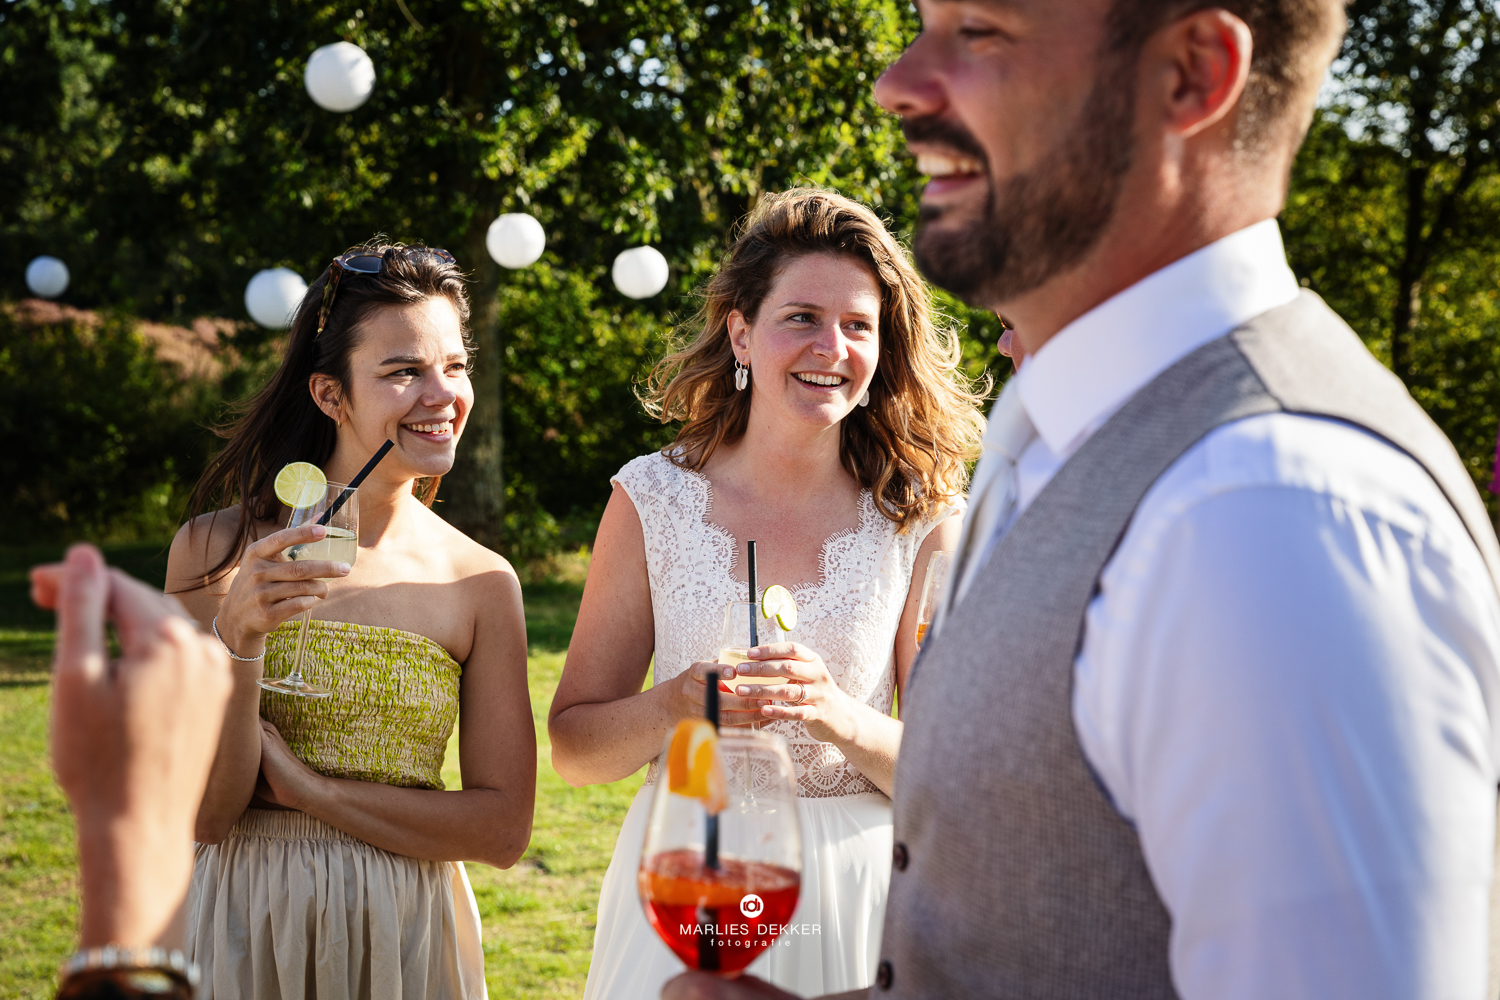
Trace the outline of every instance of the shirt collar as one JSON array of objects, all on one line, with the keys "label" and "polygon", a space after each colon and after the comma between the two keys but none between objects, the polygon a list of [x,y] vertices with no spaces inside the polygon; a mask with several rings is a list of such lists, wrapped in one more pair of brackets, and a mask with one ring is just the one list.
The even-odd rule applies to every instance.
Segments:
[{"label": "shirt collar", "polygon": [[1015,377],[1024,406],[1041,439],[1055,455],[1067,456],[1136,392],[1182,357],[1260,314],[1294,300],[1300,288],[1288,264],[1276,219],[1268,219],[1226,236],[1158,270],[1068,324],[1024,363]]}]

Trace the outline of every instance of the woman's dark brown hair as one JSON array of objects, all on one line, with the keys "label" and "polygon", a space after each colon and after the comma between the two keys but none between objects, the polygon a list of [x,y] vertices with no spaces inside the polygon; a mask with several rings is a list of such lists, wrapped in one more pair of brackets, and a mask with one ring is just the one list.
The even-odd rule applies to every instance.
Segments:
[{"label": "woman's dark brown hair", "polygon": [[694,337],[656,364],[642,397],[648,411],[663,421],[684,420],[675,443],[664,452],[682,467],[700,470],[720,445],[735,442],[746,432],[753,389],[741,393],[733,388],[734,357],[728,331],[728,316],[738,309],[752,325],[775,280],[791,261],[810,254],[845,256],[869,269],[881,291],[880,350],[868,404],[845,417],[841,426],[841,461],[846,470],[876,498],[876,506],[902,530],[934,514],[940,505],[965,490],[968,463],[978,452],[984,422],[979,407],[983,397],[958,370],[962,350],[953,332],[935,326],[929,292],[904,250],[870,209],[833,192],[804,188],[765,197],[748,218],[705,290]]},{"label": "woman's dark brown hair", "polygon": [[[304,461],[321,466],[334,454],[337,424],[316,405],[308,385],[313,374],[327,375],[341,387],[348,385],[350,356],[357,345],[362,323],[382,307],[416,303],[440,296],[448,299],[458,311],[467,347],[469,306],[462,273],[456,265],[414,248],[372,241],[354,249],[381,254],[385,260],[379,276],[347,271],[341,275],[324,330],[318,334],[318,313],[332,269],[327,269],[309,288],[296,312],[282,362],[268,383],[250,398],[237,405],[238,417],[215,432],[228,440],[203,473],[188,504],[187,520],[237,504],[242,506],[235,538],[223,559],[196,583],[201,588],[231,570],[252,540],[255,522],[277,518],[280,505],[274,493],[274,475],[289,462]],[[435,497],[441,476],[416,480],[413,492],[429,507]]]}]

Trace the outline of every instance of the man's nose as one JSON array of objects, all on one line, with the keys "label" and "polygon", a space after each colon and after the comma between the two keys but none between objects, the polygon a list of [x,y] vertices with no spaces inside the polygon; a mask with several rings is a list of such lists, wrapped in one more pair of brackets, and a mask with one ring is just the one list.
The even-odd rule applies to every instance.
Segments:
[{"label": "man's nose", "polygon": [[903,117],[919,117],[938,113],[944,106],[944,91],[935,71],[935,43],[924,34],[918,36],[897,61],[888,68],[875,82],[874,95],[878,103],[887,110]]}]

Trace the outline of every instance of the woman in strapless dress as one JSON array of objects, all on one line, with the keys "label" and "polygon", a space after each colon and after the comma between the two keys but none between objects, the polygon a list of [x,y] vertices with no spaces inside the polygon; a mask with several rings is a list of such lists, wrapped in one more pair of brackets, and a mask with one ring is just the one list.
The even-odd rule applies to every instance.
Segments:
[{"label": "woman in strapless dress", "polygon": [[[467,373],[467,305],[461,272],[446,252],[378,244],[343,255],[312,285],[298,310],[280,369],[246,407],[194,494],[191,518],[178,533],[169,556],[168,587],[234,657],[235,688],[197,824],[197,857],[187,910],[188,956],[201,965],[203,1000],[469,999],[486,997],[479,918],[463,861],[509,867],[529,843],[535,784],[535,738],[526,683],[526,639],[519,584],[510,564],[445,523],[428,508],[449,468],[474,398]],[[313,526],[282,530],[290,511],[275,498],[274,477],[287,462],[302,461],[321,466],[330,482],[348,483],[388,438],[395,445],[358,489],[358,555],[352,563],[286,560],[287,548],[319,537]],[[317,700],[261,689],[256,682],[290,673],[301,613],[312,609],[302,673],[333,693]],[[459,711],[462,790],[445,790],[440,770]]]}]

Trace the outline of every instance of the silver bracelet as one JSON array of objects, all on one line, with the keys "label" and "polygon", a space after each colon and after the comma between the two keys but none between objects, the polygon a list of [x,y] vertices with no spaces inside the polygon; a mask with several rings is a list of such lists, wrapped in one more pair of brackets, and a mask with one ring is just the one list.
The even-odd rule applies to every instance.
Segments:
[{"label": "silver bracelet", "polygon": [[217,628],[217,617],[215,616],[211,626],[213,633],[228,656],[234,660],[244,662],[255,662],[263,660],[265,653],[252,657],[246,657],[240,656],[233,652],[227,645],[220,634]]}]

